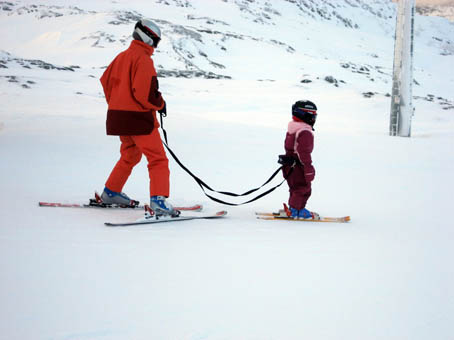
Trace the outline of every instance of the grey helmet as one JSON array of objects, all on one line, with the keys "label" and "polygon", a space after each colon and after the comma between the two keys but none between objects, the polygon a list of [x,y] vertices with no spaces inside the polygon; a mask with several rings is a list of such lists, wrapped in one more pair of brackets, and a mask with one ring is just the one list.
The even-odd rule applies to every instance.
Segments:
[{"label": "grey helmet", "polygon": [[158,44],[161,39],[161,31],[159,27],[152,21],[148,19],[141,19],[136,23],[133,34],[133,38],[141,41],[147,44],[156,48]]}]

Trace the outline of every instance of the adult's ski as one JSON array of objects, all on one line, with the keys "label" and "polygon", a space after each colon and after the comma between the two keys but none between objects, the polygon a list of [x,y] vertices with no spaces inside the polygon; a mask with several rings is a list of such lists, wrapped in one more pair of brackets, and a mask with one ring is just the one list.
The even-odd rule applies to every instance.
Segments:
[{"label": "adult's ski", "polygon": [[[39,206],[44,207],[53,207],[76,208],[96,208],[119,209],[144,209],[144,205],[138,204],[140,205],[128,206],[113,204],[106,204],[94,202],[90,202],[86,204],[72,203],[47,202],[39,202]],[[174,209],[182,211],[202,211],[204,205],[198,204],[187,206],[175,206]]]},{"label": "adult's ski", "polygon": [[[90,199],[88,203],[84,204],[76,203],[71,203],[49,202],[39,202],[39,206],[44,207],[54,207],[77,208],[99,208],[122,209],[144,209],[146,205],[140,205],[138,201],[131,201],[131,205],[108,204],[104,203],[101,198],[99,194],[95,191],[95,197]],[[174,207],[174,209],[181,211],[201,211],[204,207],[200,204],[194,204],[196,205]]]},{"label": "adult's ski", "polygon": [[188,216],[184,215],[180,215],[176,217],[157,217],[153,215],[149,215],[145,214],[145,217],[135,221],[130,222],[116,223],[109,222],[103,223],[107,226],[112,227],[122,227],[133,226],[146,225],[158,223],[171,222],[175,222],[191,220],[200,219],[215,219],[224,217],[227,213],[227,211],[220,211],[213,214],[195,215]]}]

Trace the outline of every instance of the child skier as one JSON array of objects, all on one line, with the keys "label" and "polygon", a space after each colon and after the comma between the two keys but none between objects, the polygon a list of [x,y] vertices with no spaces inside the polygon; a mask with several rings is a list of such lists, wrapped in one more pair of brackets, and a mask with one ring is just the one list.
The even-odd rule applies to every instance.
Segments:
[{"label": "child skier", "polygon": [[316,120],[317,112],[317,108],[315,104],[307,100],[301,100],[292,105],[292,121],[289,122],[288,129],[285,140],[285,147],[286,155],[280,157],[280,163],[284,165],[283,170],[284,177],[288,183],[290,195],[288,200],[289,208],[287,214],[294,218],[313,219],[319,219],[319,215],[306,209],[306,204],[311,194],[311,183],[315,176],[315,170],[312,164],[311,154],[314,144],[313,126]]}]

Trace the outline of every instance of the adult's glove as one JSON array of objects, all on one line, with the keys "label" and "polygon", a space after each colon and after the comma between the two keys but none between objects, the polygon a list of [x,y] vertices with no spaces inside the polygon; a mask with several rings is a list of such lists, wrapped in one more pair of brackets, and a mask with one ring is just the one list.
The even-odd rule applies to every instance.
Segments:
[{"label": "adult's glove", "polygon": [[162,108],[159,110],[157,111],[164,117],[166,117],[167,116],[166,103],[165,101],[164,104],[163,108]]}]

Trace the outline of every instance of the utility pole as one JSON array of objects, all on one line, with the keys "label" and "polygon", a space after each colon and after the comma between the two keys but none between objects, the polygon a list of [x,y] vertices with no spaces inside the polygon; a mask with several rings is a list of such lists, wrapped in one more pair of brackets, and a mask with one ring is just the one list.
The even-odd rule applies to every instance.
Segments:
[{"label": "utility pole", "polygon": [[398,0],[398,7],[396,25],[393,75],[393,80],[391,102],[390,131],[391,136],[411,137],[411,121],[414,111],[412,100],[413,66],[413,49],[415,0]]}]

